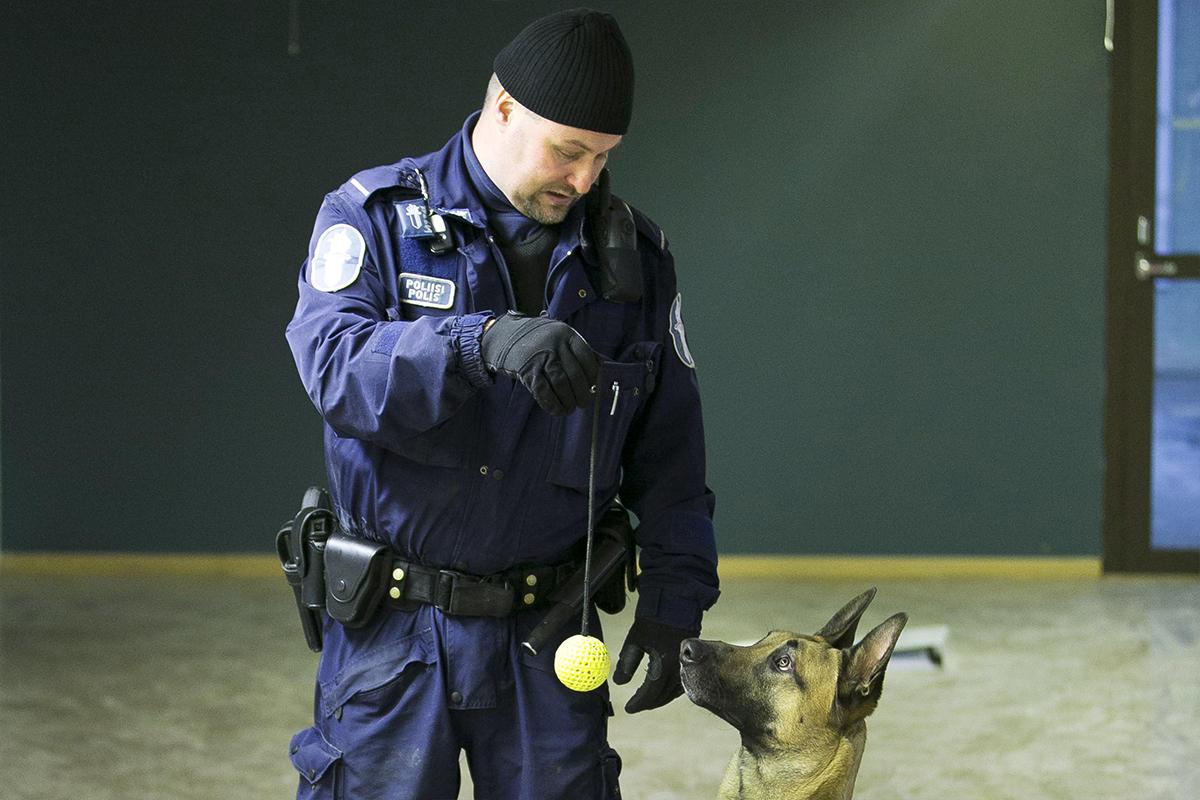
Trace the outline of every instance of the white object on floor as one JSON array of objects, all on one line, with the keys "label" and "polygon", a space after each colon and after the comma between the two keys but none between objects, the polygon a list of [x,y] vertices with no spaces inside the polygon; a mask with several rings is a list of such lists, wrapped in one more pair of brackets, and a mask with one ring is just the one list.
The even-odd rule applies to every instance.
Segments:
[{"label": "white object on floor", "polygon": [[949,630],[948,626],[934,626],[906,627],[899,638],[889,663],[888,671],[931,670],[941,669],[944,665],[946,646]]}]

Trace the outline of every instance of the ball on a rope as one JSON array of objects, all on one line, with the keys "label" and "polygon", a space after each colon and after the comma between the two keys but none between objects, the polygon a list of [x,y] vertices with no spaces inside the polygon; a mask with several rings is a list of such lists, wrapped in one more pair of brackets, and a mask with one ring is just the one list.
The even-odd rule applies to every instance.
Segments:
[{"label": "ball on a rope", "polygon": [[577,634],[565,639],[556,650],[554,661],[554,670],[560,681],[567,687],[575,691],[582,692],[590,691],[600,686],[607,679],[611,666],[610,659],[607,648],[603,641],[594,637]]}]

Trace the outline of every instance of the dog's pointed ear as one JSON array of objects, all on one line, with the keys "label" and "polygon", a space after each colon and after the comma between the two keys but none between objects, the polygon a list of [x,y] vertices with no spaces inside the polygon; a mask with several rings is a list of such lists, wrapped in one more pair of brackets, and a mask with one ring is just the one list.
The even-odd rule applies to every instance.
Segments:
[{"label": "dog's pointed ear", "polygon": [[833,616],[825,626],[815,634],[825,640],[832,647],[836,649],[845,649],[853,645],[857,625],[862,615],[873,599],[876,593],[876,588],[872,587],[852,600]]},{"label": "dog's pointed ear", "polygon": [[890,617],[871,631],[856,645],[843,652],[842,672],[839,678],[838,691],[839,702],[847,712],[846,724],[851,724],[868,716],[875,708],[881,695],[884,673],[899,637],[907,621],[907,614],[899,613]]}]

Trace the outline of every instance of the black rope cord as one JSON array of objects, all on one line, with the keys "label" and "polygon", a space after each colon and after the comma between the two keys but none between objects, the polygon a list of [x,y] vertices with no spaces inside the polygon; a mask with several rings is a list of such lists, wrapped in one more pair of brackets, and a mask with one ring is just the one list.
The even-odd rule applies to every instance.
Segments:
[{"label": "black rope cord", "polygon": [[593,386],[594,397],[592,418],[587,501],[588,505],[587,530],[583,586],[583,605],[581,625],[581,634],[587,637],[589,628],[591,564],[594,534],[595,488],[595,467],[598,438],[598,427],[600,404],[600,392]]}]

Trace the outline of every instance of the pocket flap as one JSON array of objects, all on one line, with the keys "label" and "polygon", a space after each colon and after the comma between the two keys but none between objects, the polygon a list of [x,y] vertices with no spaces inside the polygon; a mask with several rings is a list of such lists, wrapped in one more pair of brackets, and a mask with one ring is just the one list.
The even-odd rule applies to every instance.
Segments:
[{"label": "pocket flap", "polygon": [[313,785],[317,784],[334,764],[342,758],[342,752],[330,744],[317,728],[311,727],[298,733],[292,738],[290,748],[290,758],[294,767],[307,782]]},{"label": "pocket flap", "polygon": [[431,628],[427,628],[390,644],[372,648],[368,654],[350,661],[329,680],[321,682],[322,709],[326,716],[330,716],[356,694],[369,691],[389,683],[414,663],[431,664],[436,662]]},{"label": "pocket flap", "polygon": [[643,366],[646,371],[643,381],[643,389],[648,394],[654,391],[659,362],[661,356],[662,344],[657,342],[644,341],[634,343],[624,350],[616,361],[631,364],[637,364]]}]

